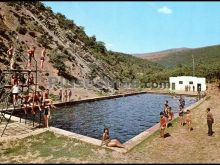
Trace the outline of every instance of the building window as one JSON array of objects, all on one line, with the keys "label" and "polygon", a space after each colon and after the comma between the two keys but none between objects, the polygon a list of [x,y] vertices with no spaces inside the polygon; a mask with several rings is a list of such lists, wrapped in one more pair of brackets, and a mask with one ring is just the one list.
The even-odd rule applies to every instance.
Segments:
[{"label": "building window", "polygon": [[183,81],[179,81],[179,84],[183,84]]},{"label": "building window", "polygon": [[193,81],[190,81],[189,84],[193,84]]}]

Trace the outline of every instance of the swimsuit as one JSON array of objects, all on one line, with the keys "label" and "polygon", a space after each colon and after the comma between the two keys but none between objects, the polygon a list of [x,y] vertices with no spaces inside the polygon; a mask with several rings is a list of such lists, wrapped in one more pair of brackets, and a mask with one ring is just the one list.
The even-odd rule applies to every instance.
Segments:
[{"label": "swimsuit", "polygon": [[45,59],[46,58],[42,57],[39,59],[44,61]]},{"label": "swimsuit", "polygon": [[28,60],[31,61],[32,59],[32,57],[29,53],[28,55]]},{"label": "swimsuit", "polygon": [[166,122],[165,118],[162,118],[160,119],[161,129],[164,129],[166,126]]},{"label": "swimsuit", "polygon": [[44,110],[44,115],[48,115],[49,114],[49,110],[50,109],[46,108]]},{"label": "swimsuit", "polygon": [[104,143],[107,147],[110,142],[110,139],[106,139],[105,141],[104,139]]},{"label": "swimsuit", "polygon": [[49,93],[45,93],[45,99],[49,99],[48,94]]}]

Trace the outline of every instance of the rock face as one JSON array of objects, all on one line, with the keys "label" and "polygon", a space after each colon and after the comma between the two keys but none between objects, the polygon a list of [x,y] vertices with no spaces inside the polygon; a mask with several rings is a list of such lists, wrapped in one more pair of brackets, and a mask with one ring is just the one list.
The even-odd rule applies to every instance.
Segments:
[{"label": "rock face", "polygon": [[[46,73],[38,73],[38,81],[41,86],[49,85],[48,84],[50,77],[60,76],[66,80],[80,81],[84,80],[93,81],[93,86],[94,90],[103,90],[107,91],[112,89],[109,85],[115,77],[106,71],[107,68],[103,62],[97,60],[94,55],[87,47],[85,43],[80,40],[80,36],[77,32],[82,31],[81,27],[76,26],[73,22],[68,23],[68,22],[63,23],[62,15],[55,15],[50,8],[47,8],[39,2],[0,2],[0,41],[1,45],[0,52],[0,68],[3,69],[9,65],[6,52],[10,45],[14,46],[16,50],[16,56],[21,60],[16,60],[15,65],[16,67],[25,68],[27,62],[25,59],[29,47],[36,46],[36,53],[35,57],[37,62],[38,69],[40,69],[40,56],[44,46],[47,50],[47,54],[45,62],[45,69]],[[95,66],[95,73],[94,71],[94,67],[91,66]]]}]

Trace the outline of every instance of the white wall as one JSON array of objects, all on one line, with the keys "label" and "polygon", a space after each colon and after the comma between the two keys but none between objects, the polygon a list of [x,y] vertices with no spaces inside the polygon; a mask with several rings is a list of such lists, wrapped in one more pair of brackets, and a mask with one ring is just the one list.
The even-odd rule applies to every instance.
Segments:
[{"label": "white wall", "polygon": [[[195,91],[197,91],[197,85],[198,83],[201,84],[201,91],[205,91],[206,89],[206,82],[205,78],[201,78],[189,76],[179,76],[175,77],[171,77],[169,78],[170,86],[170,90],[172,90],[172,83],[175,83],[175,90],[180,90],[185,91],[185,86],[187,85],[191,87],[190,91],[193,91],[193,85],[195,86]],[[179,81],[182,81],[183,83],[184,84],[179,84]],[[193,83],[193,84],[189,84],[190,81],[194,82]]]}]

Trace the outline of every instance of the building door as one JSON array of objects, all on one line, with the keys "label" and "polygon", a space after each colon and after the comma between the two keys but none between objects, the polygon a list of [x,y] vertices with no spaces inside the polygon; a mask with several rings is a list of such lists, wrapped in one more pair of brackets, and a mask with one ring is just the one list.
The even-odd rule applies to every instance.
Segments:
[{"label": "building door", "polygon": [[198,83],[197,86],[197,91],[201,91],[201,84]]},{"label": "building door", "polygon": [[172,83],[172,90],[175,90],[175,83]]}]

